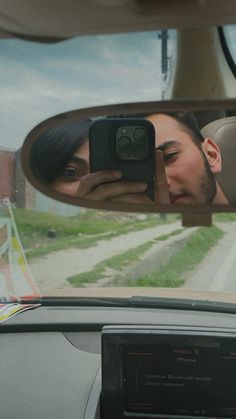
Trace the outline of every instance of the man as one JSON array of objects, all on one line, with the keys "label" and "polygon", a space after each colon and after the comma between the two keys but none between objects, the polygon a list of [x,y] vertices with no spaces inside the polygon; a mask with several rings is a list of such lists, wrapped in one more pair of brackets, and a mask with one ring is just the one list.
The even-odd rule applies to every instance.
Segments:
[{"label": "man", "polygon": [[[157,113],[149,115],[141,115],[152,123],[155,129],[156,155],[156,194],[155,202],[161,204],[165,204],[170,203],[175,205],[182,204],[229,204],[220,185],[217,180],[215,175],[221,172],[222,168],[222,163],[221,154],[219,148],[212,138],[203,138],[193,115],[186,112],[171,112],[169,113]],[[99,177],[105,175],[100,172],[96,174],[91,174],[89,181],[93,181],[98,182],[96,187],[87,195],[87,198],[96,196],[96,198],[133,203],[148,203],[148,197],[143,193],[146,185],[135,182],[113,182],[112,178],[105,180],[110,183],[100,185]],[[118,179],[121,174],[118,174]]]},{"label": "man", "polygon": [[193,117],[189,114],[185,112],[175,112],[171,113],[160,113],[151,115],[146,118],[153,123],[156,133],[156,150],[162,150],[170,200],[171,204],[229,204],[221,187],[216,179],[215,175],[222,171],[222,162],[220,150],[214,140],[210,138],[204,139],[199,130]]}]

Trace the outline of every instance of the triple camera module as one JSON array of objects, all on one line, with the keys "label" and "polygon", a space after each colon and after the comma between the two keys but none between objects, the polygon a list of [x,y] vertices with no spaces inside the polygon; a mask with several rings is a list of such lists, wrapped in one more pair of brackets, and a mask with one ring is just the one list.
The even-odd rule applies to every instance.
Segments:
[{"label": "triple camera module", "polygon": [[122,126],[117,129],[116,133],[116,137],[115,146],[117,157],[123,160],[141,160],[145,159],[148,155],[148,131],[145,127],[141,126],[133,125],[128,126]]}]

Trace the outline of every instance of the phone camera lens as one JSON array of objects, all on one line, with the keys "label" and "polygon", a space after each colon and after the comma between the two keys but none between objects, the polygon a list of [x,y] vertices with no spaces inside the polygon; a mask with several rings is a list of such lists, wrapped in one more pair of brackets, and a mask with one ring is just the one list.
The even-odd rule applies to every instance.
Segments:
[{"label": "phone camera lens", "polygon": [[140,143],[144,142],[146,140],[147,136],[147,131],[146,129],[142,127],[139,127],[135,129],[133,134],[136,141]]},{"label": "phone camera lens", "polygon": [[126,136],[123,136],[119,138],[118,143],[119,154],[123,155],[124,156],[128,156],[130,154],[131,146],[132,148],[132,143],[130,138]]},{"label": "phone camera lens", "polygon": [[133,151],[133,153],[137,159],[143,159],[147,157],[147,149],[145,145],[139,144],[141,145],[136,145]]}]

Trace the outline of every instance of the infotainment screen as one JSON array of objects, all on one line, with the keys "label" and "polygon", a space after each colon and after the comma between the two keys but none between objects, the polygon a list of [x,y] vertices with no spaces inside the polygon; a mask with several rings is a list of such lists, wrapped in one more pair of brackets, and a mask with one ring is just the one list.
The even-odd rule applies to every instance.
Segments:
[{"label": "infotainment screen", "polygon": [[102,408],[104,413],[103,418],[176,418],[180,417],[189,418],[236,418],[236,336],[217,336],[211,333],[196,332],[190,335],[183,332],[166,332],[155,329],[148,330],[131,328],[127,329],[112,329],[106,328],[103,333],[102,350]]}]

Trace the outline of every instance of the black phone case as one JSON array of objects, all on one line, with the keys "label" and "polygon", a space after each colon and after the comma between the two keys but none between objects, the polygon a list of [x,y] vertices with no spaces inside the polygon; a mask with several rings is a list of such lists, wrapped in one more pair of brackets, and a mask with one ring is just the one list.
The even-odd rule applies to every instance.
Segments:
[{"label": "black phone case", "polygon": [[[123,175],[119,181],[138,181],[147,183],[147,188],[144,193],[152,200],[154,200],[154,186],[155,164],[155,131],[153,125],[145,119],[108,118],[94,122],[89,131],[89,148],[90,170],[93,173],[102,170],[117,170],[122,171]],[[148,132],[148,149],[147,156],[141,160],[121,160],[117,158],[114,153],[115,141],[115,135],[118,128],[133,125],[144,126]]]}]

